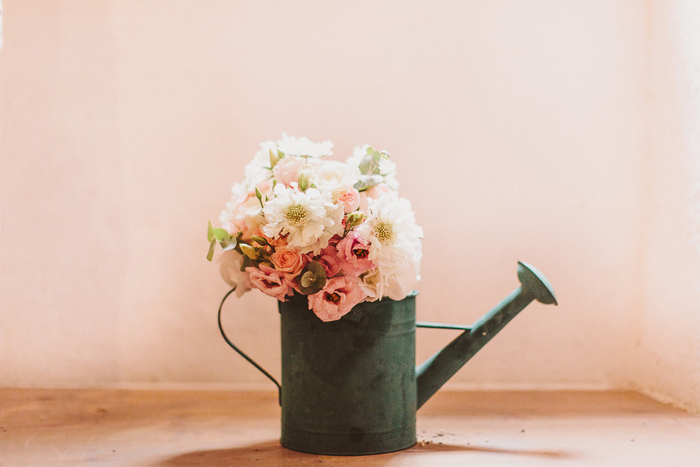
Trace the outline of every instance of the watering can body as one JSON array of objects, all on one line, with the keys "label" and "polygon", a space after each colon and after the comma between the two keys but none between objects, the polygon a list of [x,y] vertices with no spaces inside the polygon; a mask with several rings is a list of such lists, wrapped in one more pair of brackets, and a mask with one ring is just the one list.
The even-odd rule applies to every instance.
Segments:
[{"label": "watering can body", "polygon": [[[518,262],[518,275],[521,285],[471,326],[449,325],[416,322],[416,297],[414,293],[399,301],[388,299],[358,304],[347,314],[337,321],[323,322],[309,309],[306,295],[296,295],[279,305],[281,323],[282,385],[228,339],[221,325],[221,311],[223,304],[219,307],[219,328],[228,344],[279,386],[282,411],[282,446],[302,452],[332,455],[359,455],[391,452],[411,447],[416,441],[416,411],[453,375],[512,319],[534,299],[546,304],[557,304],[552,288],[545,276],[530,264]],[[419,366],[415,366],[415,327],[454,329],[463,331],[453,341]]]},{"label": "watering can body", "polygon": [[279,302],[281,325],[282,373],[282,445],[294,450],[319,454],[348,455],[384,453],[408,448],[416,443],[416,420],[417,398],[415,360],[415,294],[399,301],[389,300],[362,303],[338,321],[322,322],[308,308],[306,297],[297,295],[287,302]]}]

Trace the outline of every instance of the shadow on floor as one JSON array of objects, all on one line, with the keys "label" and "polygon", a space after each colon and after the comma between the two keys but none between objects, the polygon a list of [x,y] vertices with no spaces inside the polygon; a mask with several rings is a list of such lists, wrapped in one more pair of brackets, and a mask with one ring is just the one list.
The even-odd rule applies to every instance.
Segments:
[{"label": "shadow on floor", "polygon": [[161,467],[245,465],[268,466],[290,465],[299,466],[313,465],[317,466],[328,461],[335,465],[381,466],[399,458],[409,459],[417,455],[426,456],[449,452],[478,453],[488,453],[521,456],[530,456],[554,459],[566,459],[576,457],[569,453],[558,451],[513,449],[479,446],[468,446],[444,444],[418,444],[411,448],[404,451],[370,456],[331,456],[307,454],[294,451],[284,448],[277,439],[251,445],[225,449],[196,451],[182,454],[171,458],[165,459],[155,465]]}]

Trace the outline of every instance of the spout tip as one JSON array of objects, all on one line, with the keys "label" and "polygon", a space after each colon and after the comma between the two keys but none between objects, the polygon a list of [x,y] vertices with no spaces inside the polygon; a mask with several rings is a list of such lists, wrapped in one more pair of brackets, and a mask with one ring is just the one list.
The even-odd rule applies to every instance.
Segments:
[{"label": "spout tip", "polygon": [[555,294],[549,281],[538,269],[528,263],[518,262],[518,269],[517,274],[523,288],[538,301],[544,304],[551,304],[558,305]]}]

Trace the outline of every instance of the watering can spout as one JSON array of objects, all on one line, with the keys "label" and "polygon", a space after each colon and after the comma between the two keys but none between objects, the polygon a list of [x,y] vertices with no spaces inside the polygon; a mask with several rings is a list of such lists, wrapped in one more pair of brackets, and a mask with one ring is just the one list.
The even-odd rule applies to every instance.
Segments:
[{"label": "watering can spout", "polygon": [[518,262],[517,274],[521,285],[498,304],[469,327],[440,325],[428,323],[417,323],[418,327],[462,329],[462,333],[444,348],[416,368],[417,388],[417,407],[419,408],[436,392],[497,333],[533,300],[537,300],[544,304],[557,304],[554,292],[548,280],[538,269],[524,262]]}]

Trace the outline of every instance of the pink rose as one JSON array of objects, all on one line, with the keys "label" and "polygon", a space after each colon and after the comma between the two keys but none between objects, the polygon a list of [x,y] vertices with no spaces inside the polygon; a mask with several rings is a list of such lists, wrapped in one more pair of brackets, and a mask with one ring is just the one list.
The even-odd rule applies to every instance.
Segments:
[{"label": "pink rose", "polygon": [[360,204],[360,195],[359,191],[354,188],[352,188],[344,192],[339,196],[338,200],[343,206],[345,213],[349,213],[357,210]]},{"label": "pink rose", "polygon": [[273,175],[277,182],[288,186],[293,182],[298,182],[300,173],[299,170],[306,162],[304,158],[291,156],[287,156],[279,161],[275,166],[273,170]]},{"label": "pink rose", "polygon": [[252,285],[260,290],[264,293],[275,298],[280,301],[286,301],[286,295],[290,294],[292,290],[290,286],[281,273],[270,267],[264,264],[260,264],[259,269],[254,267],[249,267],[245,269],[250,275],[250,281]]},{"label": "pink rose", "polygon": [[283,247],[278,247],[270,258],[277,272],[283,274],[285,278],[291,281],[296,277],[309,262],[308,257],[295,250],[288,249]]},{"label": "pink rose", "polygon": [[366,297],[359,285],[358,278],[342,277],[343,276],[329,279],[324,289],[317,293],[308,296],[309,307],[323,322],[338,320]]},{"label": "pink rose", "polygon": [[350,276],[358,276],[366,271],[375,267],[374,263],[368,259],[369,253],[369,242],[365,239],[356,231],[350,231],[337,245],[337,250],[338,256],[341,260],[341,269],[344,274]]},{"label": "pink rose", "polygon": [[330,246],[321,251],[321,255],[315,258],[314,260],[320,263],[324,267],[327,277],[330,278],[336,276],[341,270],[341,261],[338,257],[336,247]]}]

